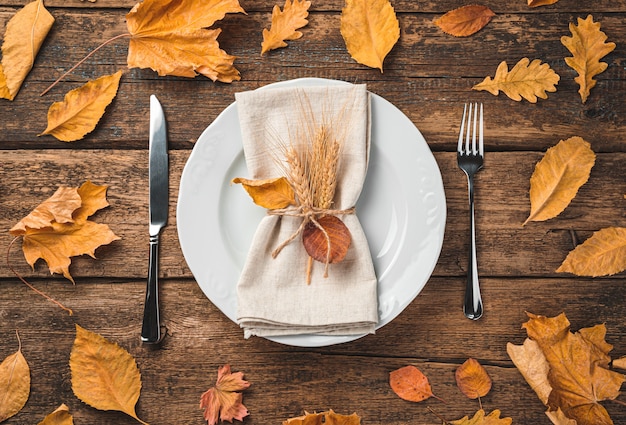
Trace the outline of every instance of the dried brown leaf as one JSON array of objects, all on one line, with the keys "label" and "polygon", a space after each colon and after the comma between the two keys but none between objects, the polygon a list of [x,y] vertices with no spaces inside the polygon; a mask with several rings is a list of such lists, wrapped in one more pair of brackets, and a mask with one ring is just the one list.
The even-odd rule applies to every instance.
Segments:
[{"label": "dried brown leaf", "polygon": [[326,215],[316,220],[321,227],[321,230],[314,222],[309,222],[305,227],[302,234],[302,238],[305,249],[310,256],[315,260],[324,263],[328,260],[329,263],[337,263],[342,261],[347,253],[351,242],[351,236],[350,231],[344,223],[338,217],[331,215]]},{"label": "dried brown leaf", "polygon": [[521,346],[516,345],[509,343],[507,345],[507,353],[528,384],[535,392],[544,405],[547,405],[549,396],[552,389],[548,379],[549,365],[542,351],[537,342],[527,338]]},{"label": "dried brown leaf", "polygon": [[489,7],[480,5],[466,5],[448,12],[439,18],[433,22],[444,32],[457,37],[467,37],[477,32],[489,23],[495,14]]},{"label": "dried brown leaf", "polygon": [[280,209],[288,207],[290,205],[295,205],[295,193],[287,178],[283,177],[269,179],[255,180],[237,177],[232,180],[232,183],[241,184],[252,199],[255,204],[268,209]]},{"label": "dried brown leaf", "polygon": [[492,383],[491,379],[485,369],[477,360],[470,358],[463,363],[455,372],[455,376],[457,384],[462,393],[472,400],[487,395],[491,389]]},{"label": "dried brown leaf", "polygon": [[218,375],[216,385],[202,394],[200,401],[200,408],[204,410],[204,417],[207,421],[209,425],[213,425],[217,424],[218,420],[231,422],[235,419],[241,421],[249,414],[247,408],[243,405],[242,400],[243,396],[241,392],[249,387],[251,384],[243,379],[243,372],[232,373],[230,365],[226,364],[218,369]]},{"label": "dried brown leaf", "polygon": [[305,415],[293,418],[283,421],[283,425],[361,425],[360,417],[355,413],[348,415],[337,414],[331,408],[331,410],[319,413],[311,413],[305,412]]},{"label": "dried brown leaf", "polygon": [[65,404],[63,404],[53,412],[46,416],[38,425],[72,425],[74,424],[72,415],[70,414],[69,409]]},{"label": "dried brown leaf", "polygon": [[262,33],[263,37],[261,55],[270,50],[286,47],[287,43],[284,41],[295,40],[302,37],[302,33],[297,30],[307,25],[308,12],[311,2],[307,0],[286,0],[282,12],[277,4],[275,5],[272,12],[272,22],[269,30],[263,29]]},{"label": "dried brown leaf", "polygon": [[535,7],[549,5],[556,3],[559,0],[528,0],[528,6],[531,7]]},{"label": "dried brown leaf", "polygon": [[420,402],[434,396],[428,379],[416,366],[409,365],[393,371],[390,374],[390,385],[393,391],[401,398],[408,401]]},{"label": "dried brown leaf", "polygon": [[30,378],[30,370],[28,364],[21,351],[21,342],[16,353],[7,356],[0,365],[0,422],[2,422],[18,413],[24,406],[29,398],[31,381]]},{"label": "dried brown leaf", "polygon": [[612,275],[626,270],[626,228],[618,227],[610,227],[599,230],[595,233],[583,243],[570,252],[557,271],[571,273],[580,276],[588,276],[592,277]]},{"label": "dried brown leaf", "polygon": [[451,421],[450,424],[455,425],[510,425],[512,422],[512,418],[500,418],[501,411],[497,410],[492,411],[489,415],[485,416],[485,411],[481,409],[476,412],[472,419],[467,416],[459,420]]}]

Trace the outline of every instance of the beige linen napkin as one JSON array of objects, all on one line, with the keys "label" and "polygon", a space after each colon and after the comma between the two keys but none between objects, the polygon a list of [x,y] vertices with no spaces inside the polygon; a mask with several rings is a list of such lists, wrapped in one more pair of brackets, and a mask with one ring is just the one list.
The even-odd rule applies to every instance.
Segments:
[{"label": "beige linen napkin", "polygon": [[[306,284],[306,270],[308,258],[300,236],[285,246],[275,258],[270,254],[294,233],[302,222],[302,217],[268,215],[262,219],[255,234],[237,287],[238,299],[238,321],[246,337],[306,334],[345,335],[373,333],[378,320],[377,305],[377,282],[367,241],[356,213],[339,216],[349,229],[352,237],[351,245],[343,261],[329,265],[328,276],[323,278],[325,263],[314,262],[311,283]],[[320,85],[320,86],[269,88],[235,94],[246,162],[250,179],[267,179],[285,175],[285,164],[280,165],[280,144],[288,145],[306,122],[331,122],[333,126],[341,126],[343,144],[338,172],[338,182],[333,205],[333,209],[344,210],[354,206],[360,194],[367,170],[369,153],[370,98],[365,85]]]}]

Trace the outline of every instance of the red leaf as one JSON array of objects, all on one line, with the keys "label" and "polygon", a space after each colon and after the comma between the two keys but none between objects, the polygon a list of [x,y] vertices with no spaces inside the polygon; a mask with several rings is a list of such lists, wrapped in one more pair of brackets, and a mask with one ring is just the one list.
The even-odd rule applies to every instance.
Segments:
[{"label": "red leaf", "polygon": [[207,421],[209,425],[215,425],[219,420],[232,422],[235,419],[242,421],[249,413],[247,409],[242,403],[242,394],[238,392],[247,389],[251,384],[247,381],[243,380],[243,372],[231,373],[230,365],[226,364],[218,370],[218,376],[216,385],[202,394],[200,402],[200,408],[204,410],[204,417]]}]

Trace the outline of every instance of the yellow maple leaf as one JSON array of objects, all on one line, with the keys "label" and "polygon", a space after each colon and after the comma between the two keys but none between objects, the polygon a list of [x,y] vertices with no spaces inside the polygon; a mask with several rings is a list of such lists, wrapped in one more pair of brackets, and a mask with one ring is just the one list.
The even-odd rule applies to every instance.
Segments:
[{"label": "yellow maple leaf", "polygon": [[[10,230],[11,235],[24,237],[22,247],[26,261],[33,267],[36,261],[41,258],[45,260],[52,274],[59,273],[71,281],[75,282],[69,272],[71,257],[86,254],[94,258],[96,248],[119,239],[110,229],[107,225],[97,223],[87,220],[89,216],[108,205],[106,198],[106,186],[95,185],[88,181],[79,188],[59,188],[52,197],[42,203]],[[65,199],[69,203],[67,208],[62,207]],[[81,203],[76,204],[76,196],[80,199]]]},{"label": "yellow maple leaf", "polygon": [[607,37],[605,33],[600,30],[600,23],[593,22],[593,16],[590,15],[585,19],[578,18],[578,25],[568,24],[573,37],[561,36],[561,43],[572,53],[573,57],[566,57],[565,60],[568,66],[577,71],[579,75],[574,79],[580,85],[579,93],[584,104],[590,94],[590,90],[597,84],[593,77],[603,72],[608,66],[608,64],[599,60],[615,49],[616,44],[611,42],[606,43]]},{"label": "yellow maple leaf", "polygon": [[399,23],[392,6],[388,0],[347,0],[341,14],[340,31],[344,39],[348,51],[353,59],[362,64],[383,71],[383,61],[400,37]]},{"label": "yellow maple leaf", "polygon": [[571,251],[556,272],[566,272],[581,276],[588,276],[592,277],[612,275],[626,270],[626,228],[620,227],[608,227],[595,232],[591,237]]},{"label": "yellow maple leaf", "polygon": [[263,29],[262,33],[263,37],[261,55],[270,50],[276,49],[287,46],[286,40],[295,40],[302,37],[302,33],[297,30],[307,25],[308,10],[311,4],[311,1],[301,0],[286,0],[282,12],[278,5],[274,5],[272,13],[272,21],[270,29]]},{"label": "yellow maple leaf", "polygon": [[141,423],[147,425],[147,423],[139,419],[135,411],[135,406],[140,396],[141,384],[140,372],[134,359],[126,350],[114,343],[109,341],[102,336],[76,325],[76,335],[70,355],[69,363],[71,375],[72,390],[77,397],[88,405],[100,410],[112,410],[124,412]]},{"label": "yellow maple leaf", "polygon": [[531,221],[543,221],[555,217],[565,209],[576,195],[580,187],[587,182],[596,157],[588,142],[577,136],[560,141],[557,145],[547,150],[542,160],[538,162],[530,180],[530,199],[531,207],[530,214],[524,223]]},{"label": "yellow maple leaf", "polygon": [[558,74],[551,69],[547,63],[542,64],[540,60],[536,59],[531,62],[528,58],[523,58],[509,71],[506,61],[500,63],[493,79],[488,76],[480,83],[472,87],[479,91],[484,90],[489,92],[494,95],[498,95],[500,91],[504,92],[512,100],[519,101],[523,98],[532,103],[536,103],[538,98],[547,99],[547,92],[555,92],[557,84],[560,78]]},{"label": "yellow maple leaf", "polygon": [[114,74],[101,77],[67,93],[63,101],[53,103],[48,110],[48,127],[39,135],[51,135],[62,141],[70,142],[82,139],[85,135],[94,130],[97,124],[105,112],[106,108],[116,96],[122,74],[121,70]]},{"label": "yellow maple leaf", "polygon": [[0,69],[0,97],[12,100],[17,94],[23,82],[32,68],[38,52],[54,22],[54,18],[45,8],[42,0],[37,0],[26,5],[13,16],[7,25],[2,46],[2,65]]},{"label": "yellow maple leaf", "polygon": [[512,422],[512,418],[500,418],[501,411],[497,410],[492,411],[487,417],[484,410],[480,408],[471,419],[467,416],[459,420],[451,421],[450,424],[455,425],[510,425]]},{"label": "yellow maple leaf", "polygon": [[127,61],[129,67],[151,68],[160,75],[173,75],[192,78],[201,73],[214,81],[229,82],[240,79],[239,72],[233,65],[235,58],[219,48],[218,38],[221,29],[206,29],[229,13],[245,13],[237,0],[190,0],[173,2],[169,0],[145,0],[136,4],[126,17],[128,29],[131,35]]},{"label": "yellow maple leaf", "polygon": [[531,7],[535,7],[553,4],[559,1],[557,0],[528,0],[528,6]]},{"label": "yellow maple leaf", "polygon": [[21,341],[17,351],[7,357],[0,364],[0,401],[0,422],[2,422],[18,413],[23,408],[27,401],[30,393],[30,370],[28,364],[21,351]]},{"label": "yellow maple leaf", "polygon": [[69,411],[69,407],[62,403],[56,410],[49,414],[40,422],[36,425],[74,425],[73,418]]}]

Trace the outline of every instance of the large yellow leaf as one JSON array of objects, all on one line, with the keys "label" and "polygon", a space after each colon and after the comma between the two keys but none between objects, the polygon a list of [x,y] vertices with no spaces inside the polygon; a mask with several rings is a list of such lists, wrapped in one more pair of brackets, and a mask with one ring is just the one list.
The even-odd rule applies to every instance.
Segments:
[{"label": "large yellow leaf", "polygon": [[388,0],[346,0],[346,6],[342,9],[340,30],[348,50],[353,59],[360,63],[373,68],[377,68],[383,71],[383,61],[400,37],[399,23],[396,17],[394,9]]},{"label": "large yellow leaf", "polygon": [[480,83],[473,87],[474,90],[484,90],[489,92],[494,95],[498,95],[500,91],[504,92],[508,97],[516,101],[520,101],[523,98],[532,103],[536,103],[538,98],[547,99],[547,92],[555,92],[557,84],[560,78],[549,66],[546,62],[542,64],[540,60],[536,59],[531,62],[528,58],[523,58],[509,71],[506,62],[501,62],[497,69],[493,79],[488,76]]},{"label": "large yellow leaf", "polygon": [[36,425],[74,425],[73,418],[69,411],[69,409],[64,403],[51,413],[49,414],[40,422]]},{"label": "large yellow leaf", "polygon": [[190,0],[182,1],[160,0],[146,0],[136,4],[126,17],[128,29],[131,35],[127,62],[129,67],[151,68],[160,75],[173,75],[192,78],[201,73],[212,80],[230,83],[241,78],[233,65],[235,58],[219,48],[217,38],[221,31],[220,29],[206,29],[229,13],[245,13],[237,0]]},{"label": "large yellow leaf", "polygon": [[100,335],[76,325],[76,337],[71,351],[69,363],[71,372],[71,381],[74,394],[82,401],[99,410],[112,410],[124,412],[141,423],[147,424],[136,416],[135,407],[140,395],[141,385],[140,372],[134,359],[127,351],[116,344],[109,341]]},{"label": "large yellow leaf", "polygon": [[272,12],[272,22],[269,30],[263,28],[263,38],[261,55],[270,50],[288,46],[285,40],[295,40],[301,37],[302,33],[296,30],[307,25],[308,10],[311,4],[311,1],[301,0],[285,0],[285,4],[281,12],[279,5],[275,5]]},{"label": "large yellow leaf", "polygon": [[288,207],[290,205],[295,205],[295,193],[287,178],[283,177],[269,179],[255,180],[237,177],[232,180],[232,183],[241,184],[250,196],[255,204],[268,209],[280,209]]},{"label": "large yellow leaf", "polygon": [[584,104],[589,96],[590,90],[597,84],[593,77],[603,72],[608,66],[608,64],[599,60],[615,49],[616,45],[614,42],[606,43],[607,37],[605,33],[600,30],[600,23],[595,23],[591,15],[584,20],[578,17],[578,27],[570,22],[569,27],[573,37],[561,36],[561,42],[574,56],[565,58],[567,65],[577,71],[579,75],[574,79],[580,85],[579,93]]},{"label": "large yellow leaf", "polygon": [[37,54],[54,22],[54,18],[45,8],[42,0],[37,0],[28,4],[13,16],[7,25],[2,46],[2,65],[0,69],[0,91],[0,97],[12,100],[17,94],[23,82],[32,68]]},{"label": "large yellow leaf", "polygon": [[580,137],[576,136],[560,141],[557,145],[547,150],[542,160],[537,163],[535,170],[530,180],[530,214],[524,224],[530,221],[543,221],[557,216],[565,209],[576,195],[580,187],[587,182],[596,157],[591,149],[590,144]]},{"label": "large yellow leaf", "polygon": [[494,410],[488,415],[486,417],[484,409],[480,409],[471,419],[467,416],[459,420],[451,421],[450,424],[455,425],[510,425],[512,422],[512,418],[500,418],[500,410]]},{"label": "large yellow leaf", "polygon": [[79,140],[94,129],[104,113],[106,108],[116,96],[122,74],[121,70],[114,74],[101,77],[67,93],[63,101],[53,103],[48,111],[48,125],[46,129],[41,135],[51,135],[62,141],[69,142]]},{"label": "large yellow leaf", "polygon": [[28,364],[21,351],[21,344],[17,352],[5,358],[0,365],[0,423],[18,413],[23,408],[27,401],[30,393],[30,370]]},{"label": "large yellow leaf", "polygon": [[581,276],[589,276],[594,277],[612,275],[626,270],[626,228],[618,227],[608,227],[600,230],[594,233],[591,237],[571,251],[556,272],[566,272]]},{"label": "large yellow leaf", "polygon": [[492,18],[495,14],[489,7],[481,5],[466,5],[450,11],[434,21],[434,23],[446,33],[458,37],[464,37],[469,36],[477,32],[485,26]]}]

